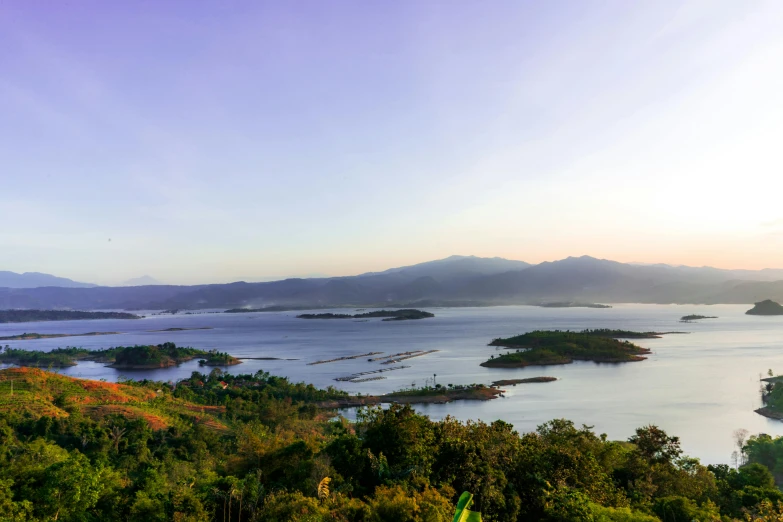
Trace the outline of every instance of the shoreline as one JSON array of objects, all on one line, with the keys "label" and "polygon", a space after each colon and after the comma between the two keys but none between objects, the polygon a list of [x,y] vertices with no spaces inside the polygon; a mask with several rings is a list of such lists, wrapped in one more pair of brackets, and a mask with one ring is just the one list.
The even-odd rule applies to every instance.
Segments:
[{"label": "shoreline", "polygon": [[753,411],[762,416],[770,419],[775,420],[783,421],[783,413],[777,412],[767,407],[762,407]]},{"label": "shoreline", "polygon": [[[570,364],[577,361],[593,362],[599,364],[616,364],[630,362],[638,362],[648,359],[641,355],[629,355],[628,358],[591,358],[573,357],[569,356],[567,361],[537,362],[501,362],[496,359],[482,362],[479,366],[490,368],[522,368],[532,366],[546,366]],[[648,350],[644,355],[648,355],[652,352]]]}]

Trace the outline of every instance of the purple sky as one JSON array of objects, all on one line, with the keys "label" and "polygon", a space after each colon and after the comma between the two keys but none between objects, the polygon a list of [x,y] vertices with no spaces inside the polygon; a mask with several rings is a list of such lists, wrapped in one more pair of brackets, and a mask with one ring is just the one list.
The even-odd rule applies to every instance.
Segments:
[{"label": "purple sky", "polygon": [[780,142],[783,135],[783,3],[754,1],[654,2],[598,1],[510,2],[416,1],[208,2],[4,1],[0,3],[0,215],[0,269],[43,272],[108,284],[148,273],[165,282],[190,283],[315,273],[348,274],[459,254],[502,256],[535,262],[583,253],[625,261],[664,262],[744,268],[783,266],[783,222]]}]

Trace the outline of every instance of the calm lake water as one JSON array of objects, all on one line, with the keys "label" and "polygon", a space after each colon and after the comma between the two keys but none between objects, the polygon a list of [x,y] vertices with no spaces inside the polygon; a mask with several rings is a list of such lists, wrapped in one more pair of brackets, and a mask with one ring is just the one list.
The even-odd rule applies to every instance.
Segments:
[{"label": "calm lake water", "polygon": [[[28,332],[45,333],[124,332],[116,335],[7,342],[15,348],[46,350],[67,345],[92,348],[168,342],[205,349],[217,348],[238,357],[272,357],[295,360],[249,360],[225,370],[231,373],[251,373],[261,369],[321,387],[332,385],[355,393],[374,394],[388,392],[415,384],[421,386],[436,373],[437,384],[489,383],[495,380],[546,375],[559,378],[556,382],[507,387],[507,397],[487,402],[460,402],[416,407],[436,420],[449,414],[460,419],[502,420],[512,423],[520,432],[534,430],[537,425],[554,418],[567,418],[578,424],[588,424],[613,439],[627,439],[637,427],[652,423],[681,438],[685,451],[707,463],[728,463],[733,450],[732,433],[739,428],[783,436],[783,423],[756,415],[753,410],[760,406],[759,377],[770,369],[783,374],[783,317],[744,316],[747,305],[680,306],[668,305],[618,305],[610,309],[558,309],[518,306],[450,309],[432,308],[436,318],[414,321],[296,320],[297,312],[155,316],[139,320],[111,320],[0,324],[0,337]],[[579,362],[568,365],[514,369],[487,369],[478,364],[502,349],[486,346],[490,340],[536,329],[577,329],[602,327],[642,331],[683,331],[689,334],[633,341],[654,351],[646,361],[621,364]],[[85,378],[116,380],[122,375],[136,379],[176,380],[200,369],[193,360],[176,368],[138,372],[118,371],[96,363],[83,363],[59,372]],[[311,366],[308,362],[371,352],[396,353],[413,350],[440,350],[390,366],[367,361],[367,357]],[[337,377],[399,365],[410,367],[381,374],[386,379],[355,384],[333,381]],[[677,319],[693,312],[720,318],[682,324]],[[152,332],[170,327],[213,329],[172,332]]]}]

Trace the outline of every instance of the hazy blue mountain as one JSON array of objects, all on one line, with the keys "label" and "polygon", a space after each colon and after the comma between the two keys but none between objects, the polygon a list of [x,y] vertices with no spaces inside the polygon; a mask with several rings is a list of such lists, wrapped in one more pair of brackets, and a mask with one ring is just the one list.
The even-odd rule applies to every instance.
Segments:
[{"label": "hazy blue mountain", "polygon": [[751,303],[759,300],[758,295],[780,295],[783,290],[781,283],[762,280],[738,280],[734,271],[709,268],[674,267],[666,265],[635,265],[583,256],[571,257],[559,261],[542,263],[521,271],[492,275],[473,283],[462,291],[461,297],[467,298],[509,302],[535,303],[544,300],[565,300],[595,302],[702,303]]},{"label": "hazy blue mountain", "polygon": [[783,280],[768,281],[775,270],[755,271],[739,271],[677,266],[629,264],[583,256],[532,265],[517,261],[460,256],[453,256],[442,260],[347,277],[321,278],[294,278],[271,282],[218,284],[191,286],[156,285],[151,286],[79,288],[0,288],[0,308],[145,309],[251,308],[274,307],[395,306],[400,305],[443,306],[473,304],[532,304],[560,301],[614,303],[630,302],[700,304],[725,303],[752,303],[768,299],[783,301]]},{"label": "hazy blue mountain", "polygon": [[490,258],[484,258],[473,256],[463,256],[455,255],[447,258],[413,265],[389,269],[382,272],[363,274],[363,276],[374,275],[386,275],[397,274],[413,278],[430,277],[438,281],[444,281],[450,279],[489,275],[528,268],[532,265],[523,261],[511,260],[498,257]]},{"label": "hazy blue mountain", "polygon": [[774,281],[783,280],[783,269],[775,269],[767,268],[759,270],[733,269],[720,269],[706,266],[700,267],[694,267],[683,265],[653,264],[637,263],[628,263],[634,266],[655,267],[674,271],[690,277],[707,278],[723,280],[729,280]]},{"label": "hazy blue mountain", "polygon": [[39,272],[26,272],[21,274],[8,271],[0,271],[0,287],[9,288],[32,288],[52,286],[57,287],[85,288],[98,286],[93,284],[77,282],[73,280]]},{"label": "hazy blue mountain", "polygon": [[122,286],[135,286],[156,285],[160,285],[164,284],[148,275],[144,275],[139,277],[130,279],[123,282]]}]

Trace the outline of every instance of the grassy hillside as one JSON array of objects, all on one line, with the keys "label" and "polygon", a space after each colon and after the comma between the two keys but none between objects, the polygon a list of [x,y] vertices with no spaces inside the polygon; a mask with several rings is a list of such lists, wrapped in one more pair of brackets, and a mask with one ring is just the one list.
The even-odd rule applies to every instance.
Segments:
[{"label": "grassy hillside", "polygon": [[210,425],[224,428],[221,422],[205,413],[199,413],[202,407],[173,396],[169,390],[156,387],[153,382],[146,385],[131,385],[73,378],[35,368],[10,368],[0,371],[0,414],[11,415],[43,415],[62,419],[72,415],[101,419],[109,415],[118,414],[127,419],[142,419],[154,429],[162,429],[174,426],[184,426],[201,418],[210,421]]}]

